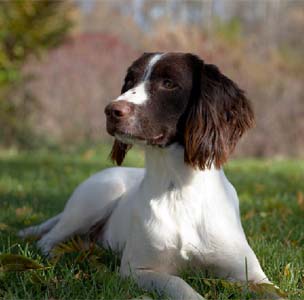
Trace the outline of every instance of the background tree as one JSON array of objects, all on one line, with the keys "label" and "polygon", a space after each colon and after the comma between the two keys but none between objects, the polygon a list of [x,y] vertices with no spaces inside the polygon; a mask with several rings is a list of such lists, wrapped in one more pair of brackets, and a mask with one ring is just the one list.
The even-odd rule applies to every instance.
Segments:
[{"label": "background tree", "polygon": [[25,81],[29,78],[23,78],[21,70],[24,64],[29,57],[34,55],[39,56],[46,50],[56,46],[62,42],[66,36],[72,25],[73,5],[68,1],[62,1],[42,0],[38,1],[32,0],[23,1],[13,0],[13,1],[0,1],[0,137],[2,144],[8,144],[29,145],[31,130],[30,121],[31,111],[35,103],[34,97],[24,89],[22,93],[20,93]]}]

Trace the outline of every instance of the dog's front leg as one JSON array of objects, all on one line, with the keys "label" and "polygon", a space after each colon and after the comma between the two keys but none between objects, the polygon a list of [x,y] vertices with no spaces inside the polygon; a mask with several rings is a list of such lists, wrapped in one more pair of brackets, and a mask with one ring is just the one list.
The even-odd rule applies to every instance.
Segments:
[{"label": "dog's front leg", "polygon": [[132,271],[128,274],[135,280],[140,287],[150,291],[155,291],[162,296],[165,296],[173,300],[206,300],[202,296],[195,291],[192,287],[179,277],[172,275],[164,273],[157,272],[152,270],[137,270]]}]

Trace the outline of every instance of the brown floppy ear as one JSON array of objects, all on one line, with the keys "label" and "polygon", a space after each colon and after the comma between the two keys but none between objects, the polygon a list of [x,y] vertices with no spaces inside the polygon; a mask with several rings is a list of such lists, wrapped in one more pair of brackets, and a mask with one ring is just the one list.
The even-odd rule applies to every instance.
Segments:
[{"label": "brown floppy ear", "polygon": [[128,151],[131,149],[132,145],[123,143],[116,139],[115,138],[110,155],[111,160],[115,163],[120,166],[122,163]]},{"label": "brown floppy ear", "polygon": [[186,110],[184,120],[184,143],[185,151],[184,158],[185,162],[194,167],[201,169],[210,168],[212,164],[219,169],[227,160],[229,155],[234,149],[238,141],[245,131],[254,126],[254,115],[249,101],[245,96],[243,91],[231,80],[221,73],[215,65],[206,64],[196,56],[196,59],[193,78],[193,90],[189,104]]}]

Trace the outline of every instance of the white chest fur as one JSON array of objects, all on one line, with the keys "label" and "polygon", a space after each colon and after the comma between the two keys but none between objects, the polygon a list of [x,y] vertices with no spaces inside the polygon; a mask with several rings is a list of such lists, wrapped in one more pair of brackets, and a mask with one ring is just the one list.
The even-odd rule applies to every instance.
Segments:
[{"label": "white chest fur", "polygon": [[145,268],[169,269],[173,272],[193,258],[199,258],[202,264],[207,266],[216,264],[218,260],[229,252],[229,256],[238,254],[239,244],[244,244],[243,248],[249,247],[243,232],[239,216],[238,199],[234,189],[225,176],[223,171],[214,169],[202,171],[192,169],[183,163],[183,148],[173,145],[166,150],[158,149],[148,149],[146,155],[146,170],[143,179],[123,196],[112,216],[105,237],[111,247],[123,250],[124,261],[131,266]]}]

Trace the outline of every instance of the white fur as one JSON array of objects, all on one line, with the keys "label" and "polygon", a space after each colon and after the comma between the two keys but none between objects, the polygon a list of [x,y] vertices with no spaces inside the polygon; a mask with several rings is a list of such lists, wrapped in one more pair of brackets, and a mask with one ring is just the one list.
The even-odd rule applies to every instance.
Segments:
[{"label": "white fur", "polygon": [[[249,280],[256,283],[269,282],[247,241],[242,228],[240,219],[238,198],[235,190],[225,176],[223,170],[212,169],[203,171],[195,170],[184,163],[182,147],[174,144],[164,149],[146,146],[146,169],[116,167],[105,170],[92,176],[78,187],[69,200],[59,220],[51,230],[43,236],[38,245],[46,255],[55,245],[76,233],[84,233],[99,220],[111,214],[103,234],[98,241],[104,246],[122,253],[121,275],[126,276],[133,276],[140,286],[164,292],[172,299],[204,299],[185,282],[176,276],[181,269],[188,267],[211,271],[214,275],[232,280],[245,281],[247,275]],[[29,229],[22,232],[23,237],[38,230]]]},{"label": "white fur", "polygon": [[153,68],[155,65],[161,58],[164,54],[155,54],[150,60],[147,66],[143,76],[142,80],[138,85],[131,89],[127,91],[114,100],[114,101],[118,101],[123,100],[139,105],[145,104],[148,99],[148,95],[146,89],[146,85],[150,78]]},{"label": "white fur", "polygon": [[143,104],[148,100],[148,95],[146,91],[145,87],[146,81],[142,82],[134,88],[130,89],[121,95],[116,99],[113,101],[117,101],[124,100],[138,105]]},{"label": "white fur", "polygon": [[145,71],[143,80],[145,81],[149,80],[150,77],[153,69],[155,65],[165,54],[164,53],[162,54],[156,54],[151,58]]}]

